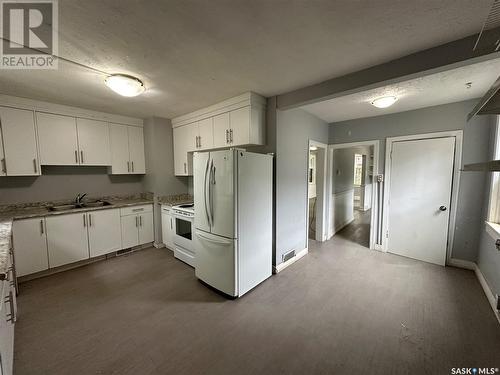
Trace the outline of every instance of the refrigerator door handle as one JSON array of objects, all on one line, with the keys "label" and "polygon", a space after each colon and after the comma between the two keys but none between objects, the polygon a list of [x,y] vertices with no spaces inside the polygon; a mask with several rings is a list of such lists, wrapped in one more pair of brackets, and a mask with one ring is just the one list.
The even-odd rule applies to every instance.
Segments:
[{"label": "refrigerator door handle", "polygon": [[210,176],[211,176],[209,180],[209,202],[211,221],[211,226],[213,226],[214,220],[213,199],[213,187],[211,186],[215,185],[215,167],[213,163],[213,159],[212,158],[210,169]]},{"label": "refrigerator door handle", "polygon": [[230,240],[219,240],[207,237],[200,232],[198,231],[196,231],[196,235],[205,240],[208,242],[214,243],[217,244],[224,245],[228,246],[232,244],[232,241]]},{"label": "refrigerator door handle", "polygon": [[207,158],[206,169],[205,167],[204,186],[204,200],[205,212],[209,226],[211,226],[210,216],[209,212],[209,208],[207,203],[209,202],[209,197],[207,197],[207,178],[209,178],[209,166],[210,158]]}]

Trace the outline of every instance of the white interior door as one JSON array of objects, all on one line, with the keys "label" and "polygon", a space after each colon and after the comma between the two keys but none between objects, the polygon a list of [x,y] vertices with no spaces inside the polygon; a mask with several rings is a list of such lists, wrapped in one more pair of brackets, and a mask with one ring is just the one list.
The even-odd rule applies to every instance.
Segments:
[{"label": "white interior door", "polygon": [[206,152],[207,153],[196,153],[193,157],[193,166],[194,174],[193,178],[194,196],[194,204],[196,208],[195,213],[194,224],[195,228],[202,230],[206,232],[210,232],[210,226],[208,212],[209,207],[207,206],[208,202],[208,178],[210,153]]},{"label": "white interior door", "polygon": [[440,138],[395,142],[392,146],[389,205],[388,216],[388,243],[387,247],[389,252],[424,261],[445,266],[449,219],[455,147],[455,137]]},{"label": "white interior door", "polygon": [[209,214],[211,217],[211,233],[228,238],[235,238],[236,234],[235,229],[236,225],[235,214],[235,197],[234,151],[229,150],[225,151],[218,151],[209,153],[211,158],[209,170],[211,169],[209,188],[210,188],[209,194],[210,198],[209,205]]}]

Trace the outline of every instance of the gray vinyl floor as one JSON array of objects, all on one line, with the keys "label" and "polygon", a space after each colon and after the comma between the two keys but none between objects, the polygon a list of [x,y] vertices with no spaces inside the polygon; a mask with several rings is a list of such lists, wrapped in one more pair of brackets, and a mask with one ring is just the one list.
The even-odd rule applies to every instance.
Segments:
[{"label": "gray vinyl floor", "polygon": [[19,299],[19,320],[16,327],[15,374],[140,374],[450,374],[453,367],[500,367],[500,327],[473,273],[465,270],[441,267],[393,255],[373,251],[337,236],[323,245],[311,241],[309,254],[279,274],[272,277],[239,300],[226,300],[197,281],[193,269],[174,259],[169,250],[153,248],[22,284]]},{"label": "gray vinyl floor", "polygon": [[338,232],[335,235],[346,240],[360,245],[369,249],[370,233],[371,210],[363,211],[358,210],[354,210],[354,221]]}]

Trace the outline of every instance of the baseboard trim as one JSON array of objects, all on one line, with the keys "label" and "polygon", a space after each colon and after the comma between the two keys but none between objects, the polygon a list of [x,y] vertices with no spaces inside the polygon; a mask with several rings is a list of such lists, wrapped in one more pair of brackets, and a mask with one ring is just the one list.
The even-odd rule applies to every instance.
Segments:
[{"label": "baseboard trim", "polygon": [[475,266],[475,270],[474,270],[479,282],[481,285],[486,296],[495,315],[500,325],[500,314],[499,312],[496,308],[496,299],[486,280],[483,275],[479,267],[474,262]]},{"label": "baseboard trim", "polygon": [[345,222],[337,228],[334,228],[333,231],[332,237],[337,233],[353,222],[355,220],[354,217]]},{"label": "baseboard trim", "polygon": [[273,266],[273,273],[276,274],[282,271],[289,266],[306,255],[308,254],[308,248],[306,248],[296,253],[294,257],[291,258],[285,262],[281,263],[276,266]]},{"label": "baseboard trim", "polygon": [[461,268],[475,271],[477,267],[476,263],[475,262],[458,259],[454,258],[450,258],[448,262],[447,261],[447,265],[459,268]]},{"label": "baseboard trim", "polygon": [[496,298],[489,286],[480,269],[478,265],[474,262],[451,258],[448,263],[448,265],[455,267],[474,271],[477,278],[480,284],[497,319],[500,325],[500,314],[496,308]]}]

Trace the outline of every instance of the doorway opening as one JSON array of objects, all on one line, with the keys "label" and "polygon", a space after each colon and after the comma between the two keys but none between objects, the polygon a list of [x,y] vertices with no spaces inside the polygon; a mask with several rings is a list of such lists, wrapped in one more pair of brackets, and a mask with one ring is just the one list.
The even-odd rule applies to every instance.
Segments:
[{"label": "doorway opening", "polygon": [[376,249],[380,235],[378,228],[379,218],[379,208],[380,185],[377,177],[378,169],[378,141],[363,142],[347,144],[331,145],[331,192],[330,196],[331,200],[329,237],[334,235],[345,240],[367,248]]},{"label": "doorway opening", "polygon": [[326,210],[327,204],[326,195],[327,153],[328,145],[310,140],[309,145],[307,173],[307,218],[307,226],[308,240],[323,241],[327,239]]}]

